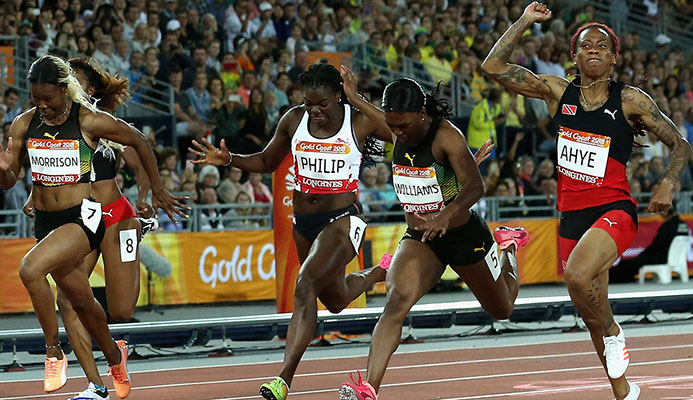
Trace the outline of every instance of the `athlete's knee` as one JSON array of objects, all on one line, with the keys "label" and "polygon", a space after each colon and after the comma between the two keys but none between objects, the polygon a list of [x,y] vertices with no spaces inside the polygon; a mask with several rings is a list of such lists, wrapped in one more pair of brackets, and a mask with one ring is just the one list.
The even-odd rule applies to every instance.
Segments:
[{"label": "athlete's knee", "polygon": [[404,319],[413,305],[417,300],[414,295],[405,290],[401,290],[395,287],[388,289],[386,302],[384,310],[384,314],[391,318]]},{"label": "athlete's knee", "polygon": [[509,319],[514,309],[514,305],[509,299],[505,301],[500,301],[488,306],[484,306],[484,308],[489,315],[498,320]]},{"label": "athlete's knee", "polygon": [[45,274],[42,274],[36,263],[32,260],[30,256],[25,256],[21,261],[18,273],[22,282],[26,288],[28,288],[39,281],[43,278],[45,278]]},{"label": "athlete's knee", "polygon": [[295,303],[302,303],[306,301],[312,301],[317,298],[317,294],[316,281],[311,277],[305,275],[299,274],[296,285],[295,290],[294,299],[295,297]]},{"label": "athlete's knee", "polygon": [[134,307],[123,306],[115,304],[109,304],[108,310],[110,316],[113,321],[120,322],[127,322],[133,317],[134,313]]},{"label": "athlete's knee", "polygon": [[321,302],[326,306],[327,310],[334,314],[340,313],[343,310],[349,305],[346,301],[339,299],[328,299],[322,300],[321,298]]},{"label": "athlete's knee", "polygon": [[564,279],[568,290],[578,290],[583,289],[589,287],[592,278],[583,273],[577,272],[570,268],[566,268],[564,275]]}]

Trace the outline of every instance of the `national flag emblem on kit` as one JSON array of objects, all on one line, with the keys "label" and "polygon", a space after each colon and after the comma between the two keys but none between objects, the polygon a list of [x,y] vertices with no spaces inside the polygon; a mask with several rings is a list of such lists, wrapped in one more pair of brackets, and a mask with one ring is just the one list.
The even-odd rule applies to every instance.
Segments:
[{"label": "national flag emblem on kit", "polygon": [[576,105],[563,104],[562,107],[562,114],[569,115],[576,115],[577,107]]}]

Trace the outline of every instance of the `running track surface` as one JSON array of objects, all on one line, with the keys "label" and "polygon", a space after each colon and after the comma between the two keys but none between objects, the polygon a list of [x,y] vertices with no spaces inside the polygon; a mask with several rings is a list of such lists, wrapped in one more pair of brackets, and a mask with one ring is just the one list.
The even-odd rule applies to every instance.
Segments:
[{"label": "running track surface", "polygon": [[[438,399],[443,400],[524,398],[562,400],[593,399],[613,399],[610,388],[590,342],[580,341],[509,347],[498,347],[406,353],[394,355],[378,397],[383,400],[395,399],[414,400]],[[198,367],[190,369],[164,370],[132,373],[134,387],[129,399],[166,400],[174,399],[199,400],[207,399],[228,400],[261,399],[257,392],[260,384],[268,380],[279,371],[281,364],[272,362],[220,367]],[[629,380],[638,383],[642,389],[640,400],[663,399],[670,400],[693,399],[693,334],[627,338],[632,361],[628,371]],[[359,356],[304,361],[300,365],[288,400],[338,399],[337,387],[348,378],[347,372],[365,368],[367,358]],[[43,394],[41,380],[0,383],[0,400],[33,399],[66,399],[85,387],[86,378],[72,378],[58,393]],[[166,360],[161,360],[161,368],[166,368]],[[110,377],[104,380],[110,385]],[[112,391],[111,399],[117,398]]]}]

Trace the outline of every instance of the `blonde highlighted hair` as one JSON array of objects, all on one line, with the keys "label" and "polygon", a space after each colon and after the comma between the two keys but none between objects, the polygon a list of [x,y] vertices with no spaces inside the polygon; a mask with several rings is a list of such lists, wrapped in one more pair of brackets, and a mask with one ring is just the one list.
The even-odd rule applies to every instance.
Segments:
[{"label": "blonde highlighted hair", "polygon": [[73,74],[69,63],[56,56],[50,55],[44,55],[32,63],[28,73],[28,79],[30,83],[44,83],[67,87],[67,95],[72,101],[80,104],[93,112],[97,112],[96,102],[84,91],[79,82]]}]

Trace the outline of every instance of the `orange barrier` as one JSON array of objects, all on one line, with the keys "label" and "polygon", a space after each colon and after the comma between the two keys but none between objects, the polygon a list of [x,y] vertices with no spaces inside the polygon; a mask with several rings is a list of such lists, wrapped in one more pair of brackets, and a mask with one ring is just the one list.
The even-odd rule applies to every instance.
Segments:
[{"label": "orange barrier", "polygon": [[[286,184],[291,173],[288,168],[275,174],[275,211],[284,216],[285,224],[275,213],[275,231],[232,231],[209,233],[160,233],[148,235],[143,242],[169,259],[173,267],[172,275],[164,279],[154,278],[151,290],[153,304],[168,305],[276,299],[281,312],[292,312],[295,281],[299,268],[297,256],[293,262],[288,262],[292,250],[295,255],[290,222],[291,191],[285,186],[284,195],[289,194],[288,198],[276,198],[283,192],[276,190],[278,183]],[[502,224],[514,226],[523,225],[530,231],[530,243],[517,254],[521,284],[561,282],[563,278],[557,255],[558,219],[506,221]],[[0,313],[32,312],[30,299],[18,276],[20,261],[35,243],[34,238],[20,239],[5,239],[0,247],[0,259],[4,260],[0,273]],[[377,263],[384,252],[393,253],[405,230],[403,223],[394,225],[372,226],[367,229],[366,240],[371,241],[373,264]],[[633,257],[649,244],[663,220],[657,216],[640,218],[639,231],[633,244],[624,254],[624,258]],[[142,269],[140,306],[148,303],[146,270]],[[100,262],[90,280],[93,286],[103,286],[103,269]],[[348,266],[347,273],[359,270],[363,264],[361,256]],[[361,296],[350,306],[365,307],[365,296]],[[682,219],[693,227],[693,215],[683,215]],[[689,248],[689,271],[693,266],[693,251]],[[376,287],[376,292],[384,292],[384,284]],[[490,222],[489,227],[493,229],[500,224]],[[279,212],[280,204],[289,207]]]}]

